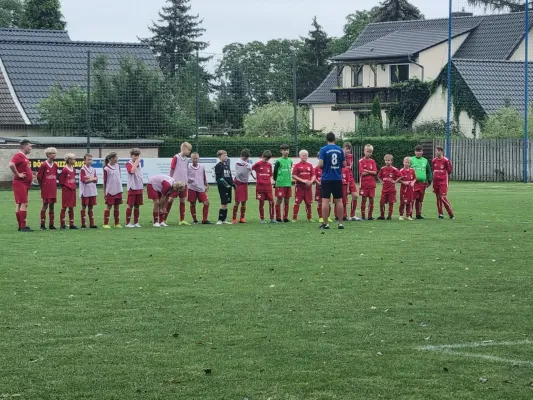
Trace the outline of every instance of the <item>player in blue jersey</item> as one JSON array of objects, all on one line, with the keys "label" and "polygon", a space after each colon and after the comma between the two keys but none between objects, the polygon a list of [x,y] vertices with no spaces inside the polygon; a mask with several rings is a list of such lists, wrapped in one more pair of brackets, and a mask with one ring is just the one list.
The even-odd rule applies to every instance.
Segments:
[{"label": "player in blue jersey", "polygon": [[[329,229],[328,221],[330,213],[330,198],[333,197],[337,213],[340,216],[344,215],[342,177],[342,169],[347,166],[344,152],[339,146],[335,144],[335,134],[331,132],[326,135],[327,145],[320,149],[318,167],[322,169],[321,187],[322,209],[322,214],[324,222],[320,225],[320,229]],[[339,229],[344,229],[342,218],[339,218]]]}]

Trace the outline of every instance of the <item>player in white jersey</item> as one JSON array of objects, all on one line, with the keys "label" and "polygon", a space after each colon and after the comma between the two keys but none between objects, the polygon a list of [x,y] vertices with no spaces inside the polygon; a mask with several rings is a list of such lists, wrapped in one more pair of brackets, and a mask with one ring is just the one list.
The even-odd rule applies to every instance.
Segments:
[{"label": "player in white jersey", "polygon": [[[126,215],[127,228],[140,228],[141,226],[139,223],[140,207],[143,203],[143,175],[140,156],[142,152],[137,148],[130,150],[131,160],[126,163],[126,167],[128,175],[128,180],[127,185],[128,193]],[[133,224],[131,221],[132,212],[133,210],[134,219]]]},{"label": "player in white jersey", "polygon": [[247,149],[243,149],[241,153],[241,159],[235,164],[235,176],[234,180],[235,188],[235,204],[233,208],[233,214],[232,223],[236,225],[239,206],[240,203],[241,209],[239,223],[246,223],[245,217],[246,209],[246,205],[248,198],[248,183],[252,170],[252,166],[249,161],[250,155],[250,151]]},{"label": "player in white jersey", "polygon": [[[188,168],[189,160],[188,158],[192,150],[192,145],[185,141],[181,146],[181,152],[177,154],[172,158],[170,172],[170,176],[176,181],[187,182],[188,176]],[[188,195],[187,186],[184,190],[178,193],[173,192],[170,197],[167,206],[167,216],[171,209],[175,198],[179,196],[180,202],[180,225],[191,225],[185,221],[185,211],[186,207],[185,205]]]},{"label": "player in white jersey", "polygon": [[207,194],[209,190],[209,186],[207,182],[205,167],[199,163],[199,154],[195,152],[191,154],[191,164],[188,165],[188,200],[190,203],[190,209],[194,224],[199,224],[196,212],[196,202],[203,204],[202,217],[201,223],[205,225],[213,224],[208,220],[209,206],[209,202]]}]

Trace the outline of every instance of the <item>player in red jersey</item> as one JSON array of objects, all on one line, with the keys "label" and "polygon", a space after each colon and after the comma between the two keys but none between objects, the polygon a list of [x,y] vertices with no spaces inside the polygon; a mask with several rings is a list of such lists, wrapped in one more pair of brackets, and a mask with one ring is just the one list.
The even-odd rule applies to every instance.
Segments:
[{"label": "player in red jersey", "polygon": [[321,186],[322,169],[317,166],[314,171],[315,173],[315,200],[317,203],[317,211],[319,218],[319,222],[323,224],[322,209],[321,189],[320,184]]},{"label": "player in red jersey", "polygon": [[167,204],[169,197],[175,193],[183,192],[186,186],[184,182],[175,182],[174,179],[166,175],[155,175],[157,176],[150,177],[147,184],[147,194],[149,199],[153,200],[153,218],[154,222],[153,227],[158,228],[162,226],[160,223],[161,217],[167,213]]},{"label": "player in red jersey", "polygon": [[[351,194],[351,198],[350,220],[355,221],[360,221],[361,219],[356,216],[356,211],[358,203],[358,194],[357,187],[353,173],[353,148],[350,142],[345,142],[343,145],[343,149],[345,154],[347,165],[349,169],[349,173],[348,177],[349,181],[347,191]],[[345,208],[345,214],[346,212],[346,206]]]},{"label": "player in red jersey", "polygon": [[[143,173],[141,165],[141,150],[137,148],[133,148],[130,151],[131,160],[126,163],[126,168],[128,175],[127,189],[128,191],[126,215],[126,228],[142,228],[139,223],[140,213],[140,208],[143,204]],[[133,223],[130,221],[133,213]]]},{"label": "player in red jersey", "polygon": [[416,176],[415,172],[411,167],[411,157],[405,157],[403,163],[404,167],[400,170],[400,174],[402,177],[401,181],[400,194],[399,220],[404,221],[404,210],[406,209],[407,220],[412,221],[412,214],[414,198],[414,186],[416,182]]},{"label": "player in red jersey", "polygon": [[15,154],[9,163],[9,167],[13,174],[13,180],[12,185],[16,206],[16,216],[18,224],[18,230],[22,232],[30,232],[31,228],[26,225],[28,201],[28,193],[32,183],[33,177],[30,160],[28,159],[27,155],[31,153],[32,145],[29,140],[24,139],[20,143],[20,151]]},{"label": "player in red jersey", "polygon": [[37,179],[41,189],[41,196],[43,204],[40,213],[41,225],[40,230],[46,230],[46,213],[49,209],[49,229],[55,230],[54,220],[55,216],[54,207],[57,201],[57,181],[58,167],[55,161],[57,154],[57,150],[51,147],[46,149],[44,153],[47,158],[47,160],[41,164],[37,175]]},{"label": "player in red jersey", "polygon": [[361,178],[360,187],[360,196],[362,197],[361,210],[362,219],[366,219],[366,202],[368,198],[369,205],[368,220],[373,220],[374,199],[375,195],[376,181],[375,179],[378,172],[376,162],[371,158],[373,153],[373,146],[369,144],[364,147],[364,157],[359,162],[359,173]]},{"label": "player in red jersey", "polygon": [[[186,184],[188,177],[188,171],[189,157],[192,151],[192,145],[187,142],[181,143],[180,152],[172,158],[170,170],[170,175],[175,181],[184,182]],[[180,202],[180,214],[179,225],[191,225],[185,219],[186,203],[188,196],[187,185],[185,189],[179,192],[172,192],[169,198],[167,206],[167,214],[164,215],[165,220],[170,212],[175,198],[179,196]],[[164,220],[160,223],[166,224]]]},{"label": "player in red jersey", "polygon": [[436,157],[432,160],[433,182],[433,190],[437,198],[438,218],[443,220],[443,204],[451,220],[455,218],[449,201],[447,195],[449,184],[449,176],[454,171],[451,162],[443,154],[443,146],[436,146]]},{"label": "player in red jersey", "polygon": [[305,203],[307,218],[307,222],[314,222],[312,219],[313,185],[316,179],[314,166],[308,162],[308,150],[301,150],[299,153],[300,161],[293,166],[292,173],[292,178],[296,181],[295,190],[295,203],[293,209],[293,218],[292,222],[297,222],[297,218],[301,202]]},{"label": "player in red jersey", "polygon": [[[344,214],[342,218],[343,221],[348,221],[347,212],[348,193],[350,180],[351,170],[347,165],[346,167],[342,168],[342,181],[343,195],[342,199],[344,207]],[[335,217],[337,221],[339,218],[335,211]]]},{"label": "player in red jersey", "polygon": [[381,168],[378,174],[378,179],[383,186],[382,188],[380,202],[380,215],[379,220],[385,220],[385,208],[388,203],[388,213],[387,220],[391,220],[393,212],[394,204],[396,202],[397,196],[396,183],[402,179],[400,172],[393,165],[393,156],[389,154],[384,156],[385,166]]},{"label": "player in red jersey", "polygon": [[78,229],[74,224],[74,208],[76,205],[76,175],[75,164],[76,160],[74,154],[69,153],[65,155],[65,165],[60,174],[59,182],[62,187],[62,206],[60,216],[61,229],[67,229],[65,222],[66,211],[68,207],[69,223],[69,229]]},{"label": "player in red jersey", "polygon": [[256,184],[256,199],[259,200],[259,210],[261,222],[262,224],[266,224],[264,206],[266,201],[268,201],[269,207],[269,215],[271,223],[276,223],[274,216],[274,209],[272,187],[274,183],[273,176],[273,169],[272,164],[268,161],[272,158],[272,154],[270,150],[265,150],[262,155],[262,160],[252,165],[252,169],[255,174]]}]

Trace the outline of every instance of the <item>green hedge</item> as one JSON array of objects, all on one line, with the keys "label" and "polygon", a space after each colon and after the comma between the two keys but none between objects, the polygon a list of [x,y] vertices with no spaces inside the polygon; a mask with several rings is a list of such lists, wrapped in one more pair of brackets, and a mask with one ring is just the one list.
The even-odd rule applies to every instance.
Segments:
[{"label": "green hedge", "polygon": [[[287,144],[291,146],[291,156],[296,156],[296,150],[293,138],[262,138],[228,137],[221,138],[211,137],[201,137],[199,141],[199,152],[202,157],[215,157],[218,150],[222,149],[227,151],[230,157],[239,157],[242,149],[247,148],[251,151],[252,157],[260,157],[265,150],[271,150],[274,156],[280,155],[279,147],[283,144]],[[414,148],[422,139],[411,137],[376,137],[376,138],[363,138],[363,146],[369,143],[374,146],[374,158],[378,165],[382,165],[385,154],[391,154],[395,157],[394,164],[401,167],[403,158],[414,154]],[[315,157],[318,152],[325,144],[324,138],[318,137],[306,137],[304,138],[299,138],[299,150],[304,149],[308,151],[311,157]],[[164,145],[160,149],[160,157],[171,157],[179,151],[179,147],[182,140],[166,140]],[[358,157],[362,156],[361,144],[361,138],[347,139],[354,147],[354,157]],[[338,144],[342,146],[343,141],[338,141]],[[194,141],[190,142],[195,145]]]}]

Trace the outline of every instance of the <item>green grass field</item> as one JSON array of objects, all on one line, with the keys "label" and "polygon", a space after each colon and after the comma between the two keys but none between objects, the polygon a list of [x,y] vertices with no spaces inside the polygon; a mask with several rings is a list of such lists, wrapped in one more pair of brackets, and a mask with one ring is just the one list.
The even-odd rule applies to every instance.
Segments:
[{"label": "green grass field", "polygon": [[[284,399],[533,399],[532,277],[531,261],[533,240],[532,209],[533,187],[517,184],[453,184],[450,197],[458,220],[436,220],[434,195],[428,193],[425,209],[427,220],[408,222],[382,221],[348,223],[345,231],[319,232],[316,224],[259,225],[256,200],[249,201],[248,225],[178,227],[176,207],[170,217],[171,228],[151,229],[151,205],[142,208],[141,222],[146,229],[17,233],[11,192],[0,192],[1,287],[0,294],[0,398],[41,399]],[[30,194],[29,225],[39,228],[39,192]],[[216,221],[217,203],[213,190],[211,219]],[[100,226],[104,208],[101,204],[96,210]],[[465,345],[457,348],[442,348],[438,345]]]}]

